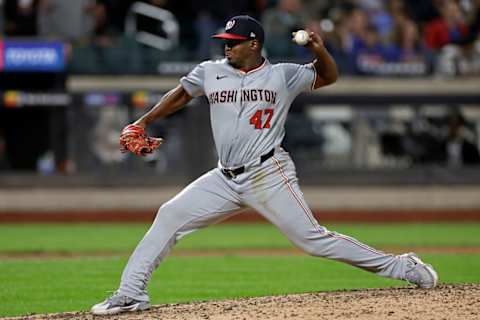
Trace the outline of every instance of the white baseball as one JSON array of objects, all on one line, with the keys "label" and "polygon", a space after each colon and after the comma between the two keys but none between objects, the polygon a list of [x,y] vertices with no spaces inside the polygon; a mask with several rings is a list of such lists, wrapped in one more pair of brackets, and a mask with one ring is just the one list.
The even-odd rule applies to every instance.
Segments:
[{"label": "white baseball", "polygon": [[306,45],[310,39],[310,37],[307,31],[303,30],[299,30],[295,33],[294,40],[298,45]]}]

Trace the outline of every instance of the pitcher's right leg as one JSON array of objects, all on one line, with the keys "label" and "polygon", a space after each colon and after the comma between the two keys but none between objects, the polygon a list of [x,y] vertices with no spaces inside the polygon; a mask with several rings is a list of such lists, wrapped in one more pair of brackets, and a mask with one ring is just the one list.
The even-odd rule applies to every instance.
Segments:
[{"label": "pitcher's right leg", "polygon": [[[199,178],[168,202],[161,206],[152,225],[131,256],[123,272],[120,285],[116,295],[129,298],[139,302],[148,302],[149,298],[145,290],[153,272],[168,253],[173,245],[183,236],[198,229],[223,220],[234,214],[241,208],[236,194],[225,182],[218,170],[214,169]],[[94,312],[95,305],[91,312]]]}]

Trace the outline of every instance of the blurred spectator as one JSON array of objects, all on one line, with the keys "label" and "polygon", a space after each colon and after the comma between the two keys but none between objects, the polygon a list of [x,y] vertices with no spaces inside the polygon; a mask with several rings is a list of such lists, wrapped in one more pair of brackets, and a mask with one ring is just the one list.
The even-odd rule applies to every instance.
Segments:
[{"label": "blurred spectator", "polygon": [[360,69],[362,64],[378,63],[383,62],[383,58],[384,48],[382,44],[378,33],[375,27],[369,24],[368,16],[366,11],[358,7],[354,7],[349,14],[344,22],[346,24],[343,36],[343,49],[347,51],[353,69],[350,71],[356,73],[365,73]]},{"label": "blurred spectator", "polygon": [[447,165],[451,167],[460,167],[464,165],[476,165],[480,164],[480,154],[476,142],[476,138],[475,134],[467,125],[465,118],[459,110],[456,110],[447,116],[447,134],[445,144],[445,149]]},{"label": "blurred spectator", "polygon": [[480,75],[480,43],[473,42],[462,46],[450,45],[444,47],[438,57],[436,67],[436,71],[439,75],[452,77],[455,76],[476,76]]},{"label": "blurred spectator", "polygon": [[96,23],[96,0],[78,0],[74,1],[56,0],[39,0],[38,21],[38,27],[39,35],[46,37],[58,38],[66,40],[74,41],[88,38],[94,34]]},{"label": "blurred spectator", "polygon": [[103,36],[107,35],[110,23],[109,18],[107,11],[108,5],[108,1],[104,0],[96,0],[94,7],[93,12],[95,19],[94,30],[94,34],[97,36]]},{"label": "blurred spectator", "polygon": [[[325,35],[327,45],[343,72],[368,75],[375,75],[408,76],[425,74],[427,70],[427,65],[423,57],[422,47],[417,26],[409,16],[403,0],[394,0],[389,2],[388,11],[386,11],[382,3],[377,1],[363,1],[357,0],[358,5],[345,6],[331,11],[329,15],[334,24],[333,31]],[[375,24],[372,18],[376,15],[378,20]]]},{"label": "blurred spectator", "polygon": [[477,0],[472,10],[471,20],[467,27],[467,32],[460,38],[454,41],[450,44],[441,49],[440,53],[438,55],[436,70],[438,74],[450,76],[465,75],[480,75],[480,42],[479,38],[480,34],[480,1]]},{"label": "blurred spectator", "polygon": [[349,24],[350,14],[355,7],[351,4],[346,2],[341,5],[332,7],[328,12],[328,19],[324,20],[331,23],[331,30],[324,30],[327,28],[322,28],[322,33],[326,47],[335,59],[337,63],[340,73],[345,74],[350,74],[354,72],[355,68],[355,61],[351,57],[350,53],[352,45],[352,36],[350,30],[350,22]]},{"label": "blurred spectator", "polygon": [[[429,117],[417,110],[415,117],[412,122],[407,128],[406,134],[398,135],[388,132],[381,136],[382,150],[387,150],[392,155],[397,157],[405,155],[409,157],[412,164],[432,164],[447,165],[451,167],[457,167],[480,164],[480,155],[477,144],[477,135],[473,126],[467,122],[459,108],[452,108],[445,116],[437,117]],[[392,148],[396,148],[392,152]]]},{"label": "blurred spectator", "polygon": [[422,54],[419,31],[417,26],[407,12],[407,8],[403,0],[391,0],[389,3],[389,12],[392,18],[393,24],[389,34],[387,36],[387,41],[389,49],[389,56],[387,60],[392,61],[417,61],[422,59],[420,55]]},{"label": "blurred spectator", "polygon": [[[357,6],[367,13],[370,24],[375,27],[380,37],[384,38],[392,31],[393,25],[392,17],[386,9],[385,2],[382,0],[356,0]],[[388,1],[389,4],[395,0],[391,1]]]},{"label": "blurred spectator", "polygon": [[[330,10],[337,5],[338,1],[332,0],[324,0],[320,1],[316,0],[302,0],[302,3],[304,7],[306,12],[308,12],[309,16],[315,19],[321,20],[327,17]],[[344,2],[346,1],[341,1]]]},{"label": "blurred spectator", "polygon": [[377,30],[374,26],[369,26],[364,30],[362,32],[361,37],[355,38],[353,43],[352,54],[356,57],[357,63],[359,59],[363,59],[368,57],[368,59],[373,60],[380,62],[384,61],[385,52],[385,48],[381,40],[380,35]]},{"label": "blurred spectator", "polygon": [[37,22],[37,12],[38,0],[5,0],[5,34],[9,36],[33,36],[37,34],[37,30],[36,26]]},{"label": "blurred spectator", "polygon": [[440,16],[427,24],[425,28],[424,38],[426,46],[431,49],[435,50],[439,49],[448,44],[457,41],[466,35],[468,31],[464,17],[458,4],[455,0],[439,0],[438,9]]},{"label": "blurred spectator", "polygon": [[444,164],[446,157],[444,150],[444,138],[443,131],[436,119],[432,119],[419,109],[416,109],[414,118],[407,128],[406,134],[402,139],[402,146],[406,155],[410,158],[412,164],[419,164],[423,165],[428,164]]},{"label": "blurred spectator", "polygon": [[349,51],[353,53],[354,57],[357,53],[357,50],[368,45],[365,43],[372,39],[369,36],[373,30],[369,29],[369,22],[367,13],[362,9],[355,7],[350,13],[346,21],[347,25],[348,38],[350,39],[346,40],[350,42],[349,47]]},{"label": "blurred spectator", "polygon": [[308,23],[309,19],[302,6],[301,2],[298,0],[279,0],[276,6],[265,11],[262,17],[262,22],[266,35],[265,46],[268,56],[275,58],[295,57],[295,46],[291,40],[292,36],[290,35],[296,30],[305,28],[306,24]]}]

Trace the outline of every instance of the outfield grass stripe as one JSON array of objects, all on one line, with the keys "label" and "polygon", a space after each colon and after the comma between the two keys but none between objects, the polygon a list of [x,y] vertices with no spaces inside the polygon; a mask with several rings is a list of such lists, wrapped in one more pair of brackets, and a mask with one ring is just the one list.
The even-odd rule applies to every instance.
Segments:
[{"label": "outfield grass stripe", "polygon": [[[300,249],[294,248],[254,248],[252,249],[246,248],[244,249],[203,250],[181,249],[174,249],[170,255],[173,256],[198,257],[213,257],[233,255],[238,256],[289,256],[308,255]],[[36,259],[44,260],[61,258],[70,259],[85,257],[123,257],[128,256],[132,253],[128,251],[96,252],[98,251],[88,252],[80,252],[48,251],[46,252],[0,252],[0,259],[16,260],[27,259],[29,260]],[[396,254],[400,254],[408,252],[415,252],[421,254],[480,254],[480,247],[399,247],[384,247],[378,248],[384,252]]]},{"label": "outfield grass stripe", "polygon": [[[149,228],[148,224],[108,224],[32,225],[0,225],[0,252],[7,252],[131,252]],[[373,225],[363,224],[354,225],[348,224],[326,225],[328,229],[353,237],[362,242],[375,248],[380,248],[400,246],[405,247],[429,247],[442,246],[457,247],[466,246],[471,247],[480,246],[480,223],[460,223],[458,224],[377,224]],[[239,225],[228,224],[213,226],[189,235],[180,241],[177,247],[181,249],[198,250],[210,250],[252,248],[291,248],[292,244],[274,226],[267,224],[243,224]]]}]

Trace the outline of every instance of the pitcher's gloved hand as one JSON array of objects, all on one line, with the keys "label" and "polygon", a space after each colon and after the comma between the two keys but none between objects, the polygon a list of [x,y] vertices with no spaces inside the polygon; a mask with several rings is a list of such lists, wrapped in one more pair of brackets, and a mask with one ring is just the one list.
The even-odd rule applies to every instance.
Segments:
[{"label": "pitcher's gloved hand", "polygon": [[147,136],[144,128],[140,126],[136,125],[130,124],[123,129],[120,135],[120,150],[123,152],[131,152],[138,156],[144,156],[151,153],[159,147],[163,142],[163,138],[156,138]]}]

